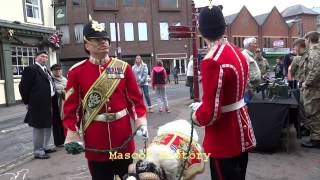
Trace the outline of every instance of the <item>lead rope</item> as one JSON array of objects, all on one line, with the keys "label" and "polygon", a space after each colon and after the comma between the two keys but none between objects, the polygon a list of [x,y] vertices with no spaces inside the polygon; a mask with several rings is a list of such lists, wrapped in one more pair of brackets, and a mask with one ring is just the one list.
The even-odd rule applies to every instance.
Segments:
[{"label": "lead rope", "polygon": [[182,169],[179,176],[177,180],[181,180],[182,177],[184,172],[185,168],[188,158],[191,148],[193,137],[194,124],[192,120],[192,116],[193,112],[192,110],[190,118],[191,122],[191,132],[190,139],[187,152],[187,156],[185,157],[187,157],[184,161],[182,168]]},{"label": "lead rope", "polygon": [[[85,151],[87,151],[99,153],[117,152],[125,149],[129,143],[134,137],[136,134],[138,130],[143,125],[140,125],[128,138],[121,146],[107,150],[101,149],[99,149],[85,148]],[[147,138],[145,141],[145,147],[146,149],[146,144]],[[145,151],[146,153],[146,150]]]}]

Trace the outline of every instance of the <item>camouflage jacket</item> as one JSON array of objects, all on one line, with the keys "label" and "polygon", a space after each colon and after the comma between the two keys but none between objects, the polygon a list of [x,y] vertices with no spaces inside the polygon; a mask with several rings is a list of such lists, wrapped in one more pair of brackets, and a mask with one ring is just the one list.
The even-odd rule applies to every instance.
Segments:
[{"label": "camouflage jacket", "polygon": [[305,64],[304,69],[305,69],[304,73],[305,77],[305,84],[307,88],[318,89],[319,91],[320,85],[320,44],[316,44],[318,45],[312,47],[309,52],[309,56]]},{"label": "camouflage jacket", "polygon": [[245,48],[242,52],[242,53],[246,59],[249,65],[249,81],[248,85],[250,89],[250,87],[254,87],[256,86],[260,83],[261,79],[261,72],[258,65],[254,59],[254,54],[248,50],[246,49]]},{"label": "camouflage jacket", "polygon": [[308,52],[310,51],[306,50],[301,56],[295,56],[291,64],[291,70],[290,72],[291,74],[294,79],[300,82],[304,82],[305,80],[304,70],[305,62],[307,61],[309,53],[308,55]]},{"label": "camouflage jacket", "polygon": [[263,76],[266,75],[268,71],[270,68],[269,64],[267,60],[268,59],[266,59],[262,57],[262,59],[256,59],[256,61],[261,72],[262,77]]}]

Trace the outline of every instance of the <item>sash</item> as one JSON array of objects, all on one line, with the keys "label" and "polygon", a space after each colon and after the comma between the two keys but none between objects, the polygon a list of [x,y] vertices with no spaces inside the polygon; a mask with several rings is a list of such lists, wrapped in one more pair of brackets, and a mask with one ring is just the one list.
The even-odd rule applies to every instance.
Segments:
[{"label": "sash", "polygon": [[99,77],[92,85],[86,94],[82,102],[83,104],[83,111],[85,111],[83,120],[82,125],[83,123],[83,130],[85,133],[85,131],[89,126],[103,106],[104,106],[106,102],[110,97],[118,86],[122,78],[124,78],[124,73],[127,67],[127,63],[124,62],[117,59],[112,59],[112,60],[109,64],[105,70]]}]

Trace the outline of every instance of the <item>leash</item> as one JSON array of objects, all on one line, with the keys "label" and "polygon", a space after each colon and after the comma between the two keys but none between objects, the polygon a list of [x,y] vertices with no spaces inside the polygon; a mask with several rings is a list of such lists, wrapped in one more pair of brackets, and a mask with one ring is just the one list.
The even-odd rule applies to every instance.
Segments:
[{"label": "leash", "polygon": [[[104,149],[99,149],[85,148],[85,151],[100,153],[117,152],[125,149],[126,148],[127,148],[129,142],[133,139],[137,132],[140,128],[143,125],[140,125],[128,138],[121,146],[114,148],[106,150]],[[146,154],[146,148],[147,138],[145,141],[145,150],[144,150]]]},{"label": "leash", "polygon": [[[194,125],[193,121],[192,120],[192,116],[193,112],[192,110],[190,118],[191,122],[191,131],[190,140],[188,146],[187,154],[186,154],[187,156],[186,157],[188,157],[191,149],[193,137]],[[184,161],[182,168],[182,169],[179,176],[177,180],[181,180],[182,177],[184,172],[185,168],[188,158],[186,158]]]}]

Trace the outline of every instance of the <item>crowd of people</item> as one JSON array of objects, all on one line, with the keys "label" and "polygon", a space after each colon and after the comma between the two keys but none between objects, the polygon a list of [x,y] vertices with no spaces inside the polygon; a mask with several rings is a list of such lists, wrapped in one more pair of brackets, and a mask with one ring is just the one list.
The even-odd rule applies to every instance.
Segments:
[{"label": "crowd of people", "polygon": [[[319,115],[320,113],[319,104],[320,92],[319,88],[320,82],[319,80],[320,76],[320,72],[319,68],[320,64],[320,48],[319,39],[320,37],[319,32],[313,31],[307,33],[304,38],[298,38],[293,43],[293,52],[282,57],[277,58],[274,68],[274,78],[281,79],[285,81],[292,90],[297,89],[298,91],[298,99],[300,106],[300,115],[303,119],[302,126],[302,134],[305,135],[310,136],[310,139],[302,141],[301,145],[304,147],[316,148],[320,148],[320,137],[319,139],[320,119]],[[242,52],[249,64],[249,81],[247,91],[247,100],[249,101],[255,88],[267,77],[271,77],[271,69],[267,60],[262,55],[261,50],[257,47],[255,38],[246,38],[244,41],[244,49]]]},{"label": "crowd of people", "polygon": [[[112,179],[114,175],[124,176],[128,171],[128,165],[132,163],[134,159],[110,160],[108,152],[134,153],[135,149],[132,134],[135,133],[145,139],[149,137],[146,114],[155,111],[150,99],[149,90],[149,82],[157,97],[158,112],[171,112],[168,101],[166,90],[167,85],[170,81],[170,69],[166,69],[161,60],[157,60],[150,73],[140,54],[135,57],[135,63],[132,67],[126,62],[109,56],[110,40],[109,36],[102,23],[91,20],[83,29],[85,51],[89,54],[88,58],[76,64],[69,69],[67,79],[62,76],[61,66],[57,64],[53,65],[50,73],[46,67],[48,56],[46,51],[39,51],[35,57],[35,64],[28,67],[24,70],[19,88],[23,101],[27,106],[28,111],[25,120],[33,129],[34,157],[38,159],[47,159],[51,157],[47,154],[54,152],[48,145],[52,131],[53,133],[55,146],[64,146],[68,153],[77,154],[84,151],[93,180]],[[234,45],[226,41],[223,37],[226,27],[221,5],[201,9],[199,17],[199,31],[208,45],[208,51],[201,64],[200,69],[202,77],[202,87],[203,94],[201,102],[192,103],[190,106],[192,110],[192,120],[195,125],[205,127],[204,152],[210,154],[211,179],[245,179],[249,151],[255,147],[256,143],[246,105],[252,96],[254,90],[270,73],[271,69],[261,50],[257,46],[257,41],[254,37],[246,38],[243,43],[245,47],[242,51]],[[306,33],[305,39],[297,39],[294,43],[295,56],[284,62],[278,59],[274,69],[276,79],[286,77],[290,81],[298,81],[301,93],[299,100],[303,103],[305,119],[303,125],[310,133],[310,140],[302,142],[302,146],[320,148],[320,56],[319,33],[315,32]],[[193,57],[190,57],[187,72],[187,80],[190,90],[190,99],[194,99],[193,80]],[[173,71],[174,83],[178,85],[178,67],[174,67]],[[83,135],[84,147],[81,142],[80,133],[80,123]],[[131,120],[134,120],[134,129],[131,128]]]}]

